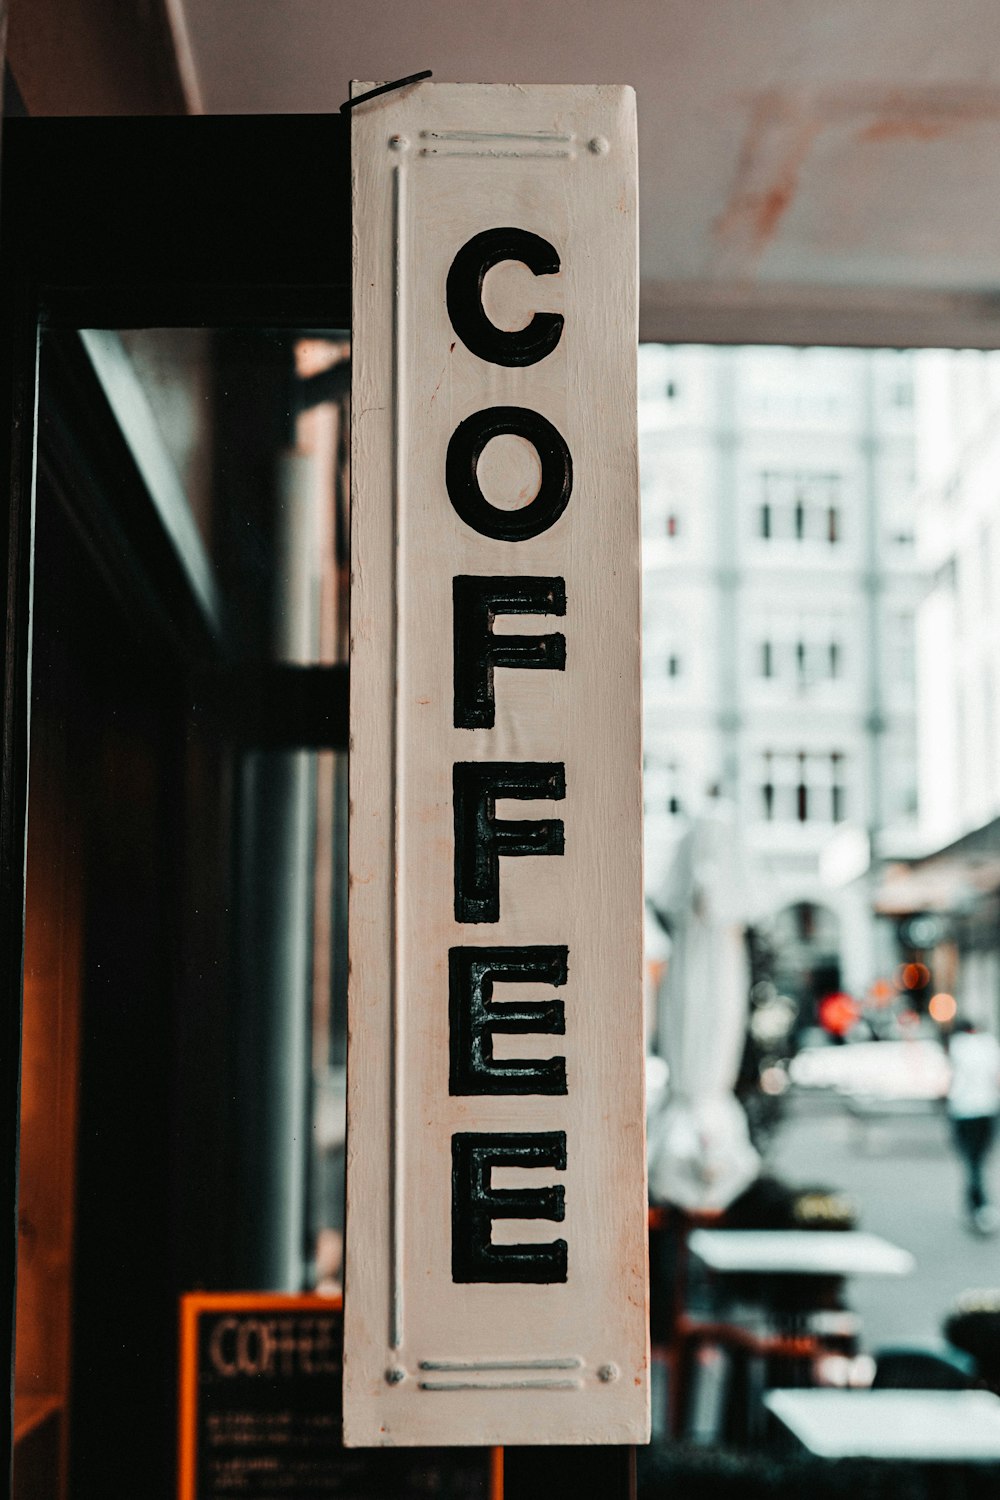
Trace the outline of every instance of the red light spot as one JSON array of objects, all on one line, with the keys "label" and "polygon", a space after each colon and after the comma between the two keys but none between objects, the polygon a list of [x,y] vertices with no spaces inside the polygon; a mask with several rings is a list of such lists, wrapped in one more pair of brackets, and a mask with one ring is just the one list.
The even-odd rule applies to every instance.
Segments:
[{"label": "red light spot", "polygon": [[859,1019],[860,1007],[852,996],[841,992],[834,992],[824,997],[820,1002],[818,1008],[818,1018],[821,1026],[836,1036],[844,1036]]}]

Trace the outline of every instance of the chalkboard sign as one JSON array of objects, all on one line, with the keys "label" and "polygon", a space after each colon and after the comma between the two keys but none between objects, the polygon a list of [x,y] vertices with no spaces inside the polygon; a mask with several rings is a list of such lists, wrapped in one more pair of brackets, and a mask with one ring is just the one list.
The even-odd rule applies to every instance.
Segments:
[{"label": "chalkboard sign", "polygon": [[483,1450],[345,1451],[341,1441],[342,1311],[340,1299],[313,1295],[241,1294],[191,1294],[181,1298],[179,1500],[217,1500],[237,1494],[245,1500],[381,1500],[431,1496],[457,1500],[493,1500],[495,1460]]}]

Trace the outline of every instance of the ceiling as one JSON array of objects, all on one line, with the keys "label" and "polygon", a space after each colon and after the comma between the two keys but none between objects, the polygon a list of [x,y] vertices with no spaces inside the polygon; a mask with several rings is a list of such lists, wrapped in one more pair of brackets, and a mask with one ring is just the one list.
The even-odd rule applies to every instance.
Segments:
[{"label": "ceiling", "polygon": [[441,81],[628,82],[637,88],[640,126],[642,329],[645,337],[911,343],[1000,343],[1000,6],[993,0],[593,0],[368,0],[163,0],[188,66],[189,93],[208,113],[337,110],[352,78],[389,79],[429,67]]}]

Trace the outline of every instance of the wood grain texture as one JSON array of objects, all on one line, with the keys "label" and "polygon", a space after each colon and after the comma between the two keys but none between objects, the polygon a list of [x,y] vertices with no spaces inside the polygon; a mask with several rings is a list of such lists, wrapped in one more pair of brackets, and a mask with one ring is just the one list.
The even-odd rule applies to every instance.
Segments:
[{"label": "wood grain texture", "polygon": [[[634,97],[628,88],[424,85],[359,106],[353,117],[354,289],[349,1127],[344,1441],[353,1445],[634,1443],[648,1438],[643,1081],[639,535],[635,398],[637,243]],[[569,980],[560,990],[497,984],[495,1000],[560,998],[565,1004],[566,1036],[496,1037],[497,1057],[566,1056],[567,1095],[449,1097],[448,949],[487,944],[568,946]],[[494,1188],[565,1186],[565,1221],[496,1221],[494,1244],[566,1239],[569,1270],[564,1284],[453,1283],[451,1272],[451,1142],[456,1133],[533,1131],[566,1133],[567,1170],[495,1169]],[[573,453],[573,492],[562,516],[542,535],[515,542],[483,537],[457,516],[445,486],[445,454],[457,424],[486,406],[530,407],[559,429]],[[455,921],[452,767],[460,761],[558,762],[565,766],[565,800],[497,803],[498,818],[563,819],[565,855],[501,860],[499,922]],[[452,581],[457,574],[565,578],[565,616],[497,616],[496,634],[564,632],[565,671],[496,668],[494,727],[462,730],[453,726]],[[559,251],[561,272],[539,278],[512,261],[487,272],[482,299],[496,325],[517,329],[536,311],[563,312],[566,324],[556,349],[539,363],[517,369],[488,363],[466,349],[449,322],[444,286],[454,254],[477,232],[511,224],[545,237]],[[511,436],[488,446],[479,471],[488,500],[522,505],[533,496],[533,452]]]},{"label": "wood grain texture", "polygon": [[[68,1414],[71,1370],[72,1285],[83,953],[83,888],[81,869],[79,814],[69,793],[71,779],[66,740],[46,703],[32,724],[31,841],[27,867],[24,974],[16,1307],[15,1430],[31,1431],[48,1401]],[[59,1496],[66,1494],[68,1422],[59,1424]]]}]

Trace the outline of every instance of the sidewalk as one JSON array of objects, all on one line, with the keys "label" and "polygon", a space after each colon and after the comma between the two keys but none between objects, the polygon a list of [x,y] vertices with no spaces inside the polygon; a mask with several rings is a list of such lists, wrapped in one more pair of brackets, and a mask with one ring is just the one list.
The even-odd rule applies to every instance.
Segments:
[{"label": "sidewalk", "polygon": [[[803,1097],[790,1101],[786,1120],[770,1152],[767,1169],[793,1184],[826,1186],[846,1191],[857,1203],[860,1228],[880,1235],[914,1253],[917,1269],[909,1278],[860,1278],[849,1284],[848,1302],[863,1318],[865,1347],[870,1351],[884,1344],[938,1338],[944,1313],[960,1293],[971,1288],[1000,1288],[1000,1236],[988,1240],[972,1235],[961,1219],[961,1177],[958,1162],[951,1149],[944,1117],[904,1118],[871,1126],[864,1144],[840,1104],[833,1099]],[[1000,1205],[1000,1138],[990,1162],[989,1177],[992,1199]]]}]

